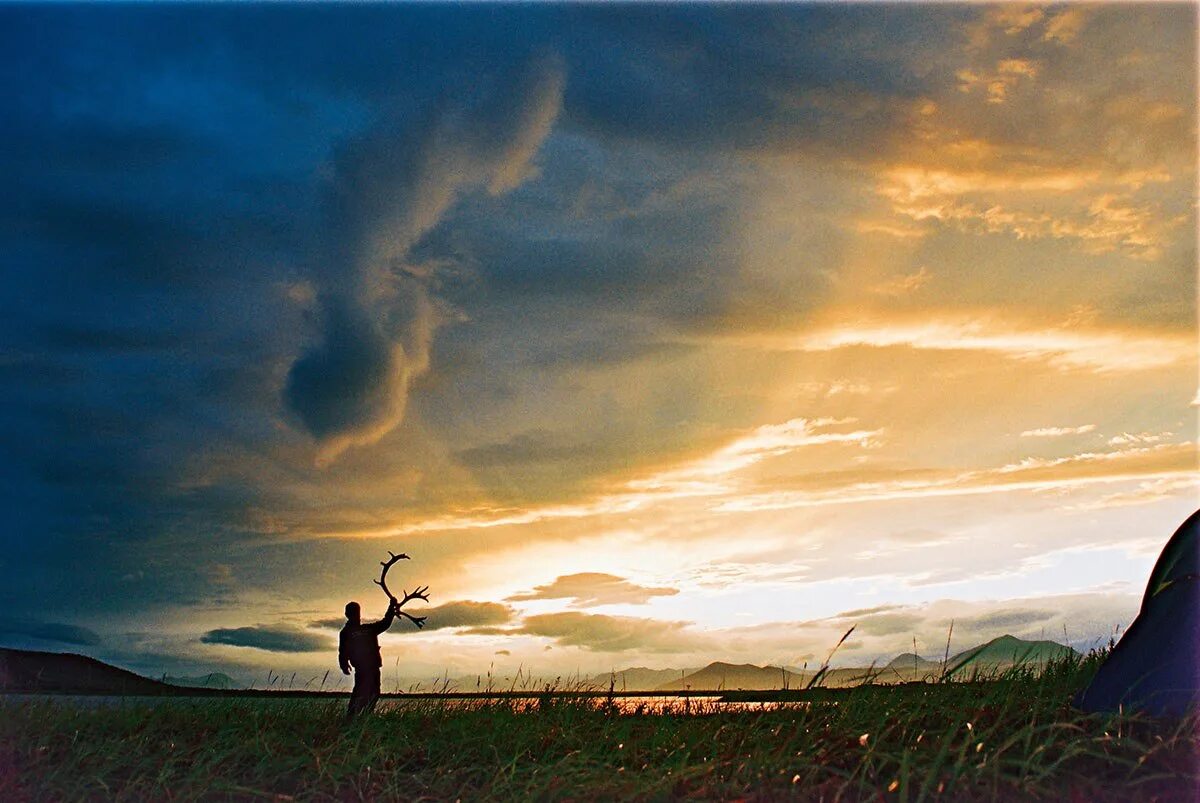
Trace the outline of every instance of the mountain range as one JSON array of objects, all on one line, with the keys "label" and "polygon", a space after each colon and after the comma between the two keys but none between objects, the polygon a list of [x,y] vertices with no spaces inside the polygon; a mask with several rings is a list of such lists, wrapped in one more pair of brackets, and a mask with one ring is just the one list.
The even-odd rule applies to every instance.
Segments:
[{"label": "mountain range", "polygon": [[[943,670],[955,677],[965,677],[977,672],[987,673],[1022,664],[1037,666],[1076,653],[1072,648],[1050,641],[1029,641],[1006,635],[955,654],[944,660],[933,660],[911,653],[901,653],[883,666],[863,667],[844,667],[826,670],[819,685],[830,687],[854,686],[865,682],[892,683],[929,680],[940,676]],[[636,668],[591,678],[591,685],[607,689],[611,678],[616,678],[615,690],[674,691],[697,690],[770,690],[784,688],[804,688],[811,680],[818,670],[715,662],[696,670],[652,670]],[[666,676],[670,679],[655,683]]]},{"label": "mountain range", "polygon": [[[162,681],[152,680],[83,655],[0,649],[0,691],[125,694],[172,694],[187,688],[210,691],[235,689],[238,685],[230,676],[217,672],[197,677],[163,676]],[[1000,670],[1017,664],[1041,665],[1051,660],[1075,654],[1072,648],[1050,641],[1029,641],[1006,635],[952,655],[944,661],[928,659],[912,653],[899,654],[885,665],[868,667],[843,667],[825,670],[818,682],[823,687],[841,687],[872,683],[896,683],[932,680],[945,673],[957,678]],[[657,691],[744,690],[750,691],[805,688],[817,673],[814,669],[714,662],[701,668],[669,669],[630,668],[594,676],[583,681],[582,687],[603,691],[611,688],[617,692]],[[433,686],[451,691],[474,691],[478,681],[474,676]],[[532,678],[514,687],[518,690],[540,689],[544,684]]]},{"label": "mountain range", "polygon": [[169,685],[189,688],[228,689],[241,688],[240,684],[228,675],[220,672],[213,672],[199,676],[176,676],[164,675],[161,681]]}]

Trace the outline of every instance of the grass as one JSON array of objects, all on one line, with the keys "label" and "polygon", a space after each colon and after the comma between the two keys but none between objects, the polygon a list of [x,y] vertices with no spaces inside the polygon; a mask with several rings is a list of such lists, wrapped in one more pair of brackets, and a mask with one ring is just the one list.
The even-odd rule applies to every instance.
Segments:
[{"label": "grass", "polygon": [[863,688],[836,696],[837,702],[814,702],[758,711],[731,711],[694,701],[657,713],[622,712],[610,698],[543,698],[533,707],[514,700],[477,702],[417,701],[345,725],[343,703],[288,700],[210,699],[87,707],[53,699],[0,703],[0,800],[283,800],[657,799],[938,800],[1194,800],[1199,790],[1197,719],[1155,720],[1130,714],[1086,715],[1069,707],[1069,700],[1094,672],[1098,656],[1054,662],[1043,671],[1017,667],[990,681]]}]

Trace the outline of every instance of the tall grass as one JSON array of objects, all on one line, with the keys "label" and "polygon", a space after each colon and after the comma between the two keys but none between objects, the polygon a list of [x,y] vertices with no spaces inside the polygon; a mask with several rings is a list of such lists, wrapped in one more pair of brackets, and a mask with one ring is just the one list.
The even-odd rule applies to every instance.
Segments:
[{"label": "tall grass", "polygon": [[622,711],[610,694],[581,699],[543,694],[533,706],[523,700],[414,700],[346,724],[343,704],[289,700],[195,700],[89,707],[50,700],[0,703],[0,800],[298,799],[303,800],[611,799],[986,800],[1194,800],[1199,785],[1197,719],[1155,720],[1131,714],[1086,715],[1069,707],[1069,699],[1094,671],[1098,657],[1058,660],[1043,669],[1016,666],[987,681],[866,687],[821,700],[759,711],[732,711],[710,702],[688,701],[653,714]]}]

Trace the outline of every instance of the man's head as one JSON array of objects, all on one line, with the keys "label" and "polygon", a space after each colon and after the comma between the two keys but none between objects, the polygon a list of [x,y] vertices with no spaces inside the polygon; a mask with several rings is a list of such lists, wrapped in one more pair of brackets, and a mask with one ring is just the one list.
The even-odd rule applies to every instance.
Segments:
[{"label": "man's head", "polygon": [[348,621],[356,624],[360,621],[361,611],[359,603],[353,601],[346,603],[345,610],[345,614]]}]

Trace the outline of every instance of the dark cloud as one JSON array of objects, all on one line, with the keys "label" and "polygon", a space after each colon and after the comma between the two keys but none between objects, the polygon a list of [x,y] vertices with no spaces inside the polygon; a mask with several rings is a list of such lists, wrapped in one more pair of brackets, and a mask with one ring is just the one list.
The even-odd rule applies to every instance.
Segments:
[{"label": "dark cloud", "polygon": [[913,611],[910,606],[900,605],[881,605],[867,608],[844,611],[827,618],[802,622],[800,625],[807,628],[831,626],[842,628],[853,625],[856,633],[877,636],[886,636],[904,633],[914,633],[927,623],[927,616]]},{"label": "dark cloud", "polygon": [[563,612],[526,617],[516,633],[552,638],[560,646],[574,646],[597,652],[619,652],[632,651],[672,653],[699,650],[711,645],[708,639],[689,630],[690,623],[630,617],[611,616],[578,612]]},{"label": "dark cloud", "polygon": [[640,586],[620,577],[604,573],[579,573],[559,577],[551,583],[536,587],[528,593],[511,596],[507,600],[514,602],[569,598],[573,607],[587,607],[614,604],[643,604],[656,596],[672,596],[678,594],[678,589]]},{"label": "dark cloud", "polygon": [[[426,260],[467,266],[488,291],[484,299],[470,292],[476,285],[446,291],[478,325],[486,325],[504,314],[551,315],[567,302],[587,312],[580,318],[558,319],[552,338],[520,344],[515,355],[538,367],[605,365],[657,352],[678,355],[687,351],[676,338],[680,329],[706,331],[792,321],[816,307],[832,289],[829,270],[847,241],[843,223],[829,213],[828,199],[791,199],[803,211],[801,233],[792,227],[786,236],[805,253],[781,270],[746,269],[747,218],[762,215],[751,187],[738,183],[745,166],[732,156],[672,152],[637,143],[617,150],[597,142],[586,147],[561,134],[547,142],[542,155],[543,171],[537,182],[515,194],[502,206],[465,203],[417,246]],[[555,236],[530,237],[534,226]],[[592,148],[602,149],[603,159],[589,159]]]},{"label": "dark cloud", "polygon": [[422,114],[407,108],[382,110],[379,123],[342,152],[329,195],[331,213],[329,243],[322,271],[323,332],[317,344],[300,356],[289,371],[283,399],[331,458],[350,445],[375,442],[403,419],[410,381],[427,370],[430,343],[440,318],[425,286],[406,265],[412,245],[441,219],[462,191],[482,189],[494,196],[514,189],[531,173],[530,162],[554,123],[561,102],[562,74],[556,63],[537,63],[496,86],[476,87],[459,100],[449,96]]},{"label": "dark cloud", "polygon": [[831,618],[854,618],[874,615],[899,609],[905,606],[895,605],[882,605],[868,608],[848,610],[837,614]]},{"label": "dark cloud", "polygon": [[975,628],[976,630],[1014,628],[1018,629],[1049,620],[1058,615],[1055,611],[1035,609],[1002,609],[980,616],[962,620],[961,625]]},{"label": "dark cloud", "polygon": [[102,643],[101,637],[94,631],[88,628],[63,623],[9,620],[0,620],[0,638],[15,637],[83,646],[96,646]]},{"label": "dark cloud", "polygon": [[285,625],[257,625],[245,627],[213,629],[201,636],[200,641],[207,644],[216,644],[246,647],[272,652],[293,653],[315,652],[334,648],[336,646],[328,637],[308,632],[302,629]]},{"label": "dark cloud", "polygon": [[864,634],[882,636],[904,633],[914,633],[925,621],[925,617],[917,614],[885,613],[881,613],[855,619],[856,631]]},{"label": "dark cloud", "polygon": [[339,629],[346,624],[346,617],[333,617],[324,619],[310,621],[307,626],[311,628],[322,629]]},{"label": "dark cloud", "polygon": [[427,617],[424,629],[431,630],[472,626],[483,627],[505,624],[513,618],[513,610],[508,606],[500,603],[467,601],[454,601],[421,610],[420,614]]},{"label": "dark cloud", "polygon": [[304,354],[291,368],[284,391],[284,400],[296,413],[307,430],[319,440],[327,440],[348,432],[369,433],[396,421],[402,416],[411,370],[402,349],[382,332],[378,324],[361,311],[332,305],[325,310],[325,324],[322,339],[315,347]]},{"label": "dark cloud", "polygon": [[806,6],[787,8],[589,8],[578,13],[592,33],[585,53],[591,69],[574,74],[565,105],[572,121],[612,137],[650,139],[684,148],[811,149],[816,143],[830,143],[852,123],[855,134],[848,147],[870,149],[899,128],[900,105],[888,102],[917,95],[930,79],[907,67],[908,57],[957,14],[932,15],[915,9],[885,11],[887,22],[881,27],[865,23],[879,18],[842,9]]},{"label": "dark cloud", "polygon": [[[655,321],[717,321],[730,312],[726,297],[806,300],[814,293],[751,289],[716,243],[739,202],[724,180],[689,190],[688,177],[698,167],[729,168],[721,150],[754,147],[760,123],[744,115],[773,110],[772,92],[743,92],[737,85],[756,74],[801,87],[827,85],[835,74],[899,97],[909,94],[915,79],[893,63],[902,46],[872,47],[871,61],[888,69],[841,70],[812,55],[750,14],[683,9],[643,11],[514,7],[503,10],[366,7],[11,7],[0,8],[0,71],[11,90],[0,140],[0,168],[10,178],[0,221],[6,291],[1,298],[0,504],[4,531],[44,534],[14,541],[15,564],[35,568],[12,580],[5,605],[60,582],[49,556],[67,550],[92,551],[95,591],[120,607],[111,585],[154,553],[160,583],[119,597],[132,607],[160,598],[190,601],[210,593],[169,550],[120,547],[192,536],[238,539],[255,532],[248,511],[265,508],[286,527],[312,520],[309,500],[333,481],[298,476],[295,433],[277,425],[282,411],[328,451],[384,433],[403,415],[412,380],[424,371],[432,333],[459,308],[474,322],[460,337],[475,344],[500,337],[508,352],[488,355],[490,377],[522,362],[555,371],[674,349]],[[822,30],[872,29],[872,21],[798,10],[780,15],[800,41],[822,41]],[[315,287],[315,308],[291,302],[280,288],[306,278]],[[921,14],[899,15],[890,29],[902,40],[925,32]],[[589,302],[571,306],[582,328],[565,338],[557,308],[565,297]],[[650,324],[599,319],[602,309],[643,309]],[[614,461],[602,456],[562,475],[580,483]],[[725,78],[717,67],[735,54],[749,74]],[[532,308],[542,311],[534,330],[514,331]],[[745,29],[764,33],[757,49],[738,44]],[[466,384],[447,388],[449,398],[470,398]],[[301,499],[288,499],[290,483],[307,484]]]},{"label": "dark cloud", "polygon": [[599,451],[606,451],[610,448],[601,443],[587,444],[564,442],[562,438],[544,430],[533,430],[520,433],[505,441],[487,444],[457,451],[453,454],[457,460],[470,467],[477,468],[507,467],[524,464],[576,460]]},{"label": "dark cloud", "polygon": [[[279,425],[281,399],[296,401],[295,420],[329,440],[351,429],[360,434],[401,414],[405,384],[420,368],[435,310],[423,287],[371,287],[362,271],[373,237],[391,238],[397,225],[429,226],[429,200],[443,188],[474,187],[484,194],[510,189],[530,160],[531,110],[551,70],[518,45],[510,51],[497,27],[456,15],[459,34],[493,44],[470,51],[510,76],[505,88],[455,100],[483,69],[456,73],[463,61],[428,24],[380,25],[389,14],[276,14],[170,11],[0,9],[0,72],[13,87],[0,137],[0,169],[11,179],[0,217],[6,291],[0,298],[0,498],[0,541],[19,573],[4,571],[0,600],[9,610],[50,608],[83,587],[98,605],[122,610],[210,601],[225,590],[190,570],[179,546],[201,532],[212,550],[260,537],[262,519],[276,532],[307,518],[311,502],[290,497],[296,482],[311,500],[322,483],[297,474],[296,435]],[[283,291],[305,277],[316,280],[322,305],[316,314]],[[337,381],[343,413],[321,393],[319,371]],[[443,121],[438,154],[418,146],[433,141],[423,121]],[[153,581],[120,583],[151,565]],[[344,304],[327,301],[342,287],[352,288]],[[430,80],[417,85],[408,78],[417,67]],[[282,391],[301,354],[290,396]],[[356,295],[365,289],[378,303],[367,305]],[[402,28],[412,47],[396,45]],[[509,95],[526,89],[522,106]],[[37,539],[6,535],[39,532]]]},{"label": "dark cloud", "polygon": [[178,347],[187,341],[179,333],[150,331],[135,329],[123,329],[112,327],[79,327],[68,324],[48,327],[45,333],[45,342],[53,348],[69,352],[111,352],[122,353],[158,351]]}]

